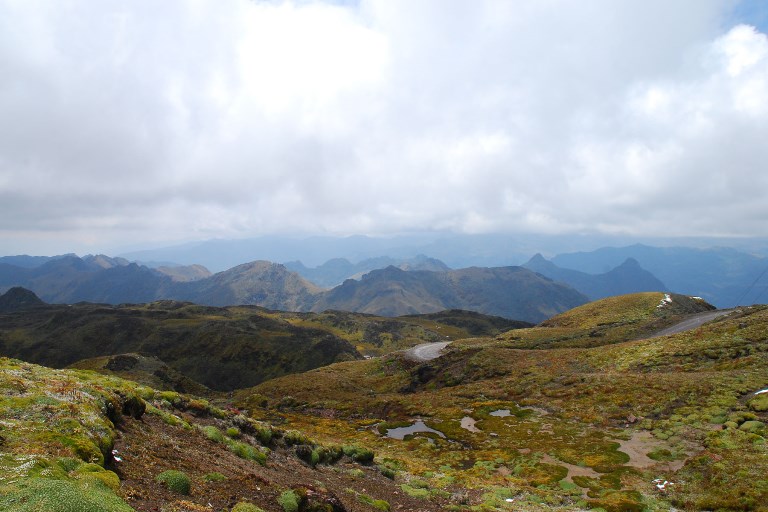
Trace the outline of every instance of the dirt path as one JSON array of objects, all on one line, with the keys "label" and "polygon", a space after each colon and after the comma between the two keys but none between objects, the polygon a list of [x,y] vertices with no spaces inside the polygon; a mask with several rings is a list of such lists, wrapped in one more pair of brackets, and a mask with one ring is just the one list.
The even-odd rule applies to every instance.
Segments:
[{"label": "dirt path", "polygon": [[649,335],[645,338],[650,338],[675,334],[697,328],[708,322],[736,311],[735,309],[725,309],[693,314],[673,325]]}]

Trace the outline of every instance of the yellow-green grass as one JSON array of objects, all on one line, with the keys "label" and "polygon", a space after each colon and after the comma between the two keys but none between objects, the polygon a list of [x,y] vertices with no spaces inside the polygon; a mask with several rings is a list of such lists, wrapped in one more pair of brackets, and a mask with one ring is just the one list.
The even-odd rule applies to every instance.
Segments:
[{"label": "yellow-green grass", "polygon": [[[768,501],[764,476],[768,470],[763,429],[749,423],[766,419],[765,414],[749,404],[753,392],[767,387],[768,338],[768,307],[753,307],[693,330],[670,336],[632,340],[679,316],[679,311],[664,317],[657,307],[665,294],[652,293],[618,298],[578,308],[547,325],[493,338],[478,338],[455,343],[445,356],[423,365],[392,356],[373,361],[344,363],[316,370],[300,378],[290,376],[260,385],[254,390],[270,398],[290,393],[296,406],[282,409],[255,409],[252,414],[279,415],[324,443],[344,437],[374,448],[380,457],[399,460],[411,471],[424,475],[433,488],[447,488],[456,483],[477,488],[505,486],[550,500],[622,510],[662,509],[682,505],[754,506]],[[569,337],[573,340],[589,338],[591,330],[600,325],[613,344],[588,348],[573,348],[521,349],[513,338],[537,340]],[[419,433],[400,442],[384,437],[376,427],[378,421],[404,422],[418,417],[447,437]],[[618,446],[640,431],[652,432],[654,444],[638,455],[644,460],[631,460]],[[531,407],[531,413],[501,418],[488,415],[492,407],[515,410],[516,406]],[[659,477],[688,482],[660,492],[651,481]],[[598,474],[564,481],[563,471],[580,467]],[[731,500],[727,489],[711,485],[718,478],[738,490],[738,501]],[[697,455],[710,452],[720,465],[703,467]],[[460,425],[461,417],[471,416],[480,432],[470,432]],[[739,456],[750,462],[749,469],[736,469]],[[740,411],[749,411],[755,418],[748,421]]]}]

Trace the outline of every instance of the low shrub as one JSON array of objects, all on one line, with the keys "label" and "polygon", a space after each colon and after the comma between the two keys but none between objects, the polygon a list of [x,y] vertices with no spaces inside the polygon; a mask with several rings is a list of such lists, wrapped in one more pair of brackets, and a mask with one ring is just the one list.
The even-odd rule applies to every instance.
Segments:
[{"label": "low shrub", "polygon": [[191,486],[189,477],[183,472],[175,470],[168,470],[159,474],[156,478],[157,481],[163,484],[170,490],[179,494],[189,495],[190,487]]},{"label": "low shrub", "polygon": [[262,509],[251,503],[244,502],[240,502],[234,506],[231,510],[231,512],[264,512]]},{"label": "low shrub", "polygon": [[401,484],[401,489],[408,495],[415,498],[426,499],[430,499],[431,495],[430,491],[427,489],[415,487],[407,484]]},{"label": "low shrub", "polygon": [[294,490],[286,490],[280,494],[277,500],[285,512],[297,512],[299,509],[299,497]]},{"label": "low shrub", "polygon": [[273,438],[274,433],[272,429],[268,426],[262,425],[254,425],[254,430],[253,434],[260,443],[265,446],[270,444]]},{"label": "low shrub", "polygon": [[75,458],[69,457],[61,457],[56,462],[62,470],[63,470],[67,473],[73,471],[83,464],[83,461]]},{"label": "low shrub", "polygon": [[208,473],[203,476],[203,479],[207,482],[218,482],[222,481],[227,480],[226,476],[218,472],[211,472],[213,473]]},{"label": "low shrub", "polygon": [[327,447],[320,447],[316,448],[319,458],[319,462],[325,464],[333,464],[339,460],[344,455],[343,450],[341,446],[332,445]]},{"label": "low shrub", "polygon": [[283,438],[284,443],[288,446],[299,445],[309,445],[313,444],[307,437],[306,435],[299,431],[295,430],[289,430],[284,433]]},{"label": "low shrub", "polygon": [[63,480],[44,478],[32,478],[16,484],[5,486],[0,494],[0,510],[12,512],[131,512],[134,510],[117,496],[105,485],[99,482],[88,480],[81,481]]},{"label": "low shrub", "polygon": [[201,428],[201,430],[206,437],[211,440],[220,443],[224,442],[224,437],[221,431],[217,427],[213,426],[206,426]]},{"label": "low shrub", "polygon": [[250,445],[239,441],[230,441],[227,446],[229,450],[239,457],[247,460],[251,460],[255,461],[261,465],[266,465],[267,454]]},{"label": "low shrub", "polygon": [[76,468],[72,473],[72,475],[79,479],[85,480],[98,481],[115,491],[119,490],[120,482],[118,475],[112,471],[107,470],[97,464],[89,463],[84,463]]},{"label": "low shrub", "polygon": [[369,496],[362,494],[358,494],[358,500],[375,508],[382,511],[389,512],[391,508],[389,503],[385,500],[375,499]]},{"label": "low shrub", "polygon": [[364,464],[371,463],[374,459],[374,452],[369,449],[357,446],[343,446],[343,453],[351,458],[357,462]]}]

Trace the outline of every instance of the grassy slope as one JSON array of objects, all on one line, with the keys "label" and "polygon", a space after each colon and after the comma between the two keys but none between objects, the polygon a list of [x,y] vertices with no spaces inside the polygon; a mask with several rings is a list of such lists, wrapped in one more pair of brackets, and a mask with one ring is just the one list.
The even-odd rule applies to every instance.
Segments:
[{"label": "grassy slope", "polygon": [[[679,296],[660,308],[664,294],[648,293],[609,299],[578,308],[547,322],[544,326],[490,338],[475,338],[454,343],[445,356],[421,366],[394,356],[369,361],[345,363],[319,369],[303,376],[289,376],[262,384],[251,392],[243,391],[238,398],[258,415],[283,417],[323,440],[346,436],[375,447],[384,455],[404,459],[410,468],[421,473],[434,496],[449,481],[484,488],[489,511],[508,507],[498,496],[511,491],[515,507],[558,506],[600,506],[612,510],[666,509],[673,506],[696,509],[761,509],[768,500],[768,460],[765,447],[765,413],[752,394],[768,386],[768,308],[753,306],[697,329],[671,336],[636,340],[700,306]],[[416,417],[425,418],[427,425],[444,433],[447,439],[425,434],[398,442],[381,437],[379,430]],[[480,432],[470,432],[459,424],[464,416],[475,420]],[[493,409],[510,409],[513,415],[506,419],[489,415]],[[656,477],[676,482],[661,491],[652,482]],[[255,408],[257,397],[266,408]]]},{"label": "grassy slope", "polygon": [[[219,410],[207,401],[172,392],[160,392],[132,382],[87,371],[57,370],[0,357],[0,408],[2,453],[0,457],[0,509],[9,512],[94,512],[167,511],[228,511],[238,502],[251,502],[266,511],[284,511],[280,498],[288,491],[297,495],[305,510],[317,510],[361,512],[392,507],[405,510],[442,510],[445,499],[424,506],[418,499],[402,493],[398,483],[389,478],[409,479],[409,475],[395,469],[385,470],[369,462],[373,454],[358,446],[322,446],[298,431],[289,431],[249,419],[235,411]],[[184,472],[189,482],[187,491],[179,491],[157,479],[168,470]],[[146,413],[134,412],[146,406]]]},{"label": "grassy slope", "polygon": [[197,396],[214,397],[224,394],[214,392],[205,386],[178,372],[157,358],[143,356],[139,354],[131,353],[105,356],[81,360],[68,367],[73,369],[90,370],[106,375],[118,377],[129,380],[163,391],[173,391],[193,394]]},{"label": "grassy slope", "polygon": [[79,360],[105,355],[135,352],[158,357],[177,370],[213,389],[225,390],[254,384],[266,379],[293,372],[304,371],[337,361],[361,357],[350,344],[326,331],[298,327],[263,314],[263,309],[255,307],[223,308],[205,307],[170,301],[162,301],[149,304],[113,306],[88,304],[70,306],[51,306],[13,315],[0,315],[0,353],[33,362],[58,367],[69,365]]}]

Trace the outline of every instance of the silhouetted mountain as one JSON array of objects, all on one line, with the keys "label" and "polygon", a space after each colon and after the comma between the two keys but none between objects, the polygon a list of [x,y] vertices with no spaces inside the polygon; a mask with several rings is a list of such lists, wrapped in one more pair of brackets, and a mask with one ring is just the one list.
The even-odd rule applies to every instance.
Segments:
[{"label": "silhouetted mountain", "polygon": [[364,274],[374,270],[394,266],[403,270],[415,270],[444,271],[450,269],[442,261],[422,255],[407,259],[398,259],[387,257],[370,258],[355,264],[344,258],[334,258],[315,268],[308,268],[299,261],[285,263],[286,268],[298,273],[316,285],[326,288],[330,288],[338,285],[349,279],[360,279]]},{"label": "silhouetted mountain", "polygon": [[666,284],[670,290],[680,294],[699,296],[718,307],[732,307],[738,303],[751,304],[765,297],[766,283],[762,280],[756,288],[752,286],[768,267],[768,258],[756,256],[728,248],[697,249],[682,247],[652,247],[638,244],[619,248],[608,247],[589,252],[562,254],[552,258],[552,262],[560,267],[574,269],[590,273],[599,273],[615,267],[628,258],[634,258],[640,265]]},{"label": "silhouetted mountain", "polygon": [[134,264],[109,266],[108,260],[100,258],[83,259],[72,256],[50,261],[39,267],[24,273],[19,273],[11,284],[24,286],[32,290],[48,303],[74,303],[83,301],[109,303],[115,304],[127,302],[138,303],[149,302],[157,298],[158,292],[171,283],[170,279],[153,270]]},{"label": "silhouetted mountain", "polygon": [[279,265],[266,262],[256,262],[245,264],[207,278],[189,282],[178,282],[160,271],[132,263],[124,265],[118,260],[112,260],[106,257],[89,257],[82,259],[75,256],[68,256],[60,259],[51,260],[36,268],[28,269],[0,263],[0,287],[22,286],[35,292],[48,303],[61,303],[92,302],[113,304],[128,303],[144,303],[162,299],[186,300],[201,304],[220,306],[240,304],[251,304],[284,310],[308,310],[320,289]]},{"label": "silhouetted mountain", "polygon": [[605,273],[594,275],[570,269],[564,269],[547,260],[541,254],[537,254],[522,266],[555,280],[566,283],[593,300],[618,295],[649,291],[668,291],[664,284],[649,272],[643,269],[635,259],[629,258],[617,267]]},{"label": "silhouetted mountain", "polygon": [[13,287],[4,294],[0,294],[0,313],[21,311],[27,309],[45,305],[45,302],[38,297],[33,292],[22,287]]},{"label": "silhouetted mountain", "polygon": [[340,286],[323,294],[312,310],[338,309],[390,316],[430,313],[448,309],[462,309],[524,321],[539,322],[555,314],[587,302],[588,298],[569,287],[551,280],[521,267],[471,268],[439,272],[419,271],[405,271],[391,266],[384,269],[372,271],[359,281],[347,280]]},{"label": "silhouetted mountain", "polygon": [[[179,282],[155,269],[106,257],[85,257],[69,256],[47,262],[37,268],[29,269],[0,264],[0,286],[25,286],[49,303],[97,302],[110,304],[145,303],[163,299],[188,301],[211,306],[254,305],[285,311],[319,311],[335,309],[373,313],[386,316],[429,313],[450,309],[463,309],[519,320],[536,322],[588,300],[574,290],[546,279],[520,267],[478,268],[436,272],[422,270],[406,271],[393,266],[364,275],[361,283],[351,280],[326,292],[280,264],[263,261],[247,263],[202,279],[186,282]],[[439,261],[423,257],[400,263],[404,266],[444,267]]]},{"label": "silhouetted mountain", "polygon": [[5,256],[0,257],[0,265],[5,264],[23,268],[33,268],[38,267],[51,260],[58,259],[69,256],[76,256],[73,254],[68,254],[51,257],[47,256],[31,256],[27,255]]},{"label": "silhouetted mountain", "polygon": [[22,286],[33,291],[43,300],[50,303],[58,303],[75,302],[81,300],[99,301],[103,298],[89,295],[91,291],[98,290],[101,295],[109,292],[104,290],[104,286],[92,283],[96,275],[121,267],[114,267],[106,269],[95,258],[83,259],[73,255],[68,255],[57,258],[51,258],[43,264],[33,268],[27,268],[4,264],[0,264],[0,286]]}]

